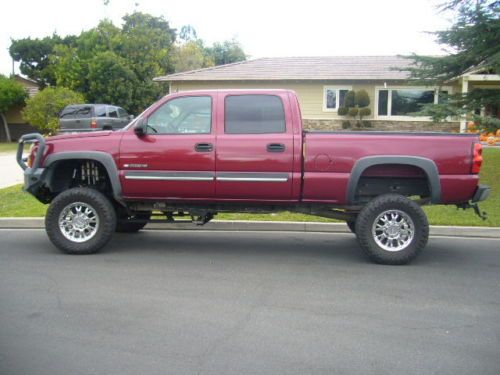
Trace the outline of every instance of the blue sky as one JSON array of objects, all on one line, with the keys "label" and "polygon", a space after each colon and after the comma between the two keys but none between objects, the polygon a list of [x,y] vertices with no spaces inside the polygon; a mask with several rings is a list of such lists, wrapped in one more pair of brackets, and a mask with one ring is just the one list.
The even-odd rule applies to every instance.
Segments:
[{"label": "blue sky", "polygon": [[11,38],[42,37],[56,32],[61,35],[77,34],[96,25],[101,18],[109,18],[118,26],[123,15],[136,9],[156,15],[162,15],[176,28],[189,24],[193,25],[200,36],[208,42],[237,38],[251,58],[270,56],[383,55],[404,54],[415,52],[422,54],[443,54],[442,48],[434,42],[433,37],[424,32],[446,28],[450,24],[445,14],[437,14],[435,7],[442,0],[331,0],[327,1],[311,0],[286,1],[260,0],[245,1],[225,0],[192,1],[184,0],[111,0],[106,7],[101,0],[17,0],[0,5],[0,73],[8,74],[13,70],[8,50]]}]

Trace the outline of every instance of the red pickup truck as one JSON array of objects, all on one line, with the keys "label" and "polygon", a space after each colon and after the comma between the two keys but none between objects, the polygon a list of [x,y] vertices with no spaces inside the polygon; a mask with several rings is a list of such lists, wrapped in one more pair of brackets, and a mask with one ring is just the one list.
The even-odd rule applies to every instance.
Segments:
[{"label": "red pickup truck", "polygon": [[[300,108],[295,93],[288,90],[212,90],[184,92],[168,95],[147,109],[123,130],[56,136],[45,139],[38,134],[28,134],[20,140],[17,159],[25,174],[25,189],[42,202],[50,204],[46,217],[46,230],[51,241],[62,251],[73,254],[94,253],[108,242],[114,232],[136,232],[152,221],[174,222],[179,217],[190,217],[195,224],[204,225],[219,212],[272,212],[285,210],[344,220],[356,235],[360,246],[373,261],[386,264],[404,264],[412,260],[426,245],[429,229],[421,204],[454,204],[463,208],[474,207],[479,214],[476,203],[488,197],[491,188],[478,184],[483,151],[476,135],[463,134],[364,132],[307,132],[302,129]],[[28,159],[22,159],[24,143],[33,143]]]}]

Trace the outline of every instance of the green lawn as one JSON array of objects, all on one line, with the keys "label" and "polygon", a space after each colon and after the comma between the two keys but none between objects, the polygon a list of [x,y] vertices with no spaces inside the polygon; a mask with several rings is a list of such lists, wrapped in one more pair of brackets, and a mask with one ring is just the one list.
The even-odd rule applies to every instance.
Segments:
[{"label": "green lawn", "polygon": [[[424,207],[429,218],[429,222],[434,225],[486,226],[500,227],[500,149],[484,149],[484,156],[485,160],[481,172],[481,183],[490,185],[493,190],[491,197],[480,205],[481,209],[488,213],[488,218],[485,222],[475,215],[472,210],[458,210],[453,206],[434,206]],[[29,217],[44,216],[46,207],[30,195],[21,191],[21,185],[8,188],[0,189],[0,217]],[[307,221],[330,222],[334,220],[307,215],[287,212],[276,214],[218,214],[215,219],[224,220],[258,220],[281,221]]]},{"label": "green lawn", "polygon": [[17,142],[10,142],[8,143],[0,143],[0,153],[7,152],[13,152],[17,150]]}]

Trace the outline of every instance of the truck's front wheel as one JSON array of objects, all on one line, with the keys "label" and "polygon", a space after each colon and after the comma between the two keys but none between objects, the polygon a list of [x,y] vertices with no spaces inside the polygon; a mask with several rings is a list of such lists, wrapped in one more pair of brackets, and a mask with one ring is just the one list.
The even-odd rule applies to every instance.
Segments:
[{"label": "truck's front wheel", "polygon": [[371,260],[377,263],[394,265],[407,264],[421,252],[427,243],[429,231],[429,225],[425,214],[417,203],[403,196],[395,194],[387,194],[375,198],[364,207],[359,214],[356,221],[356,232],[359,244]]},{"label": "truck's front wheel", "polygon": [[71,254],[88,254],[95,253],[107,243],[110,239],[115,230],[117,218],[114,208],[110,201],[101,193],[93,189],[85,188],[72,188],[58,195],[50,205],[46,215],[45,222],[46,231],[52,243],[63,252]]}]

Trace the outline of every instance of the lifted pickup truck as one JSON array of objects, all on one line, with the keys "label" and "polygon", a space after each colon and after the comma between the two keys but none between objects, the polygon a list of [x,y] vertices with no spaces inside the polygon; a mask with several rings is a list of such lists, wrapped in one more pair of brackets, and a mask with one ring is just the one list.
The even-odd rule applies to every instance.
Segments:
[{"label": "lifted pickup truck", "polygon": [[[366,132],[306,132],[302,129],[300,108],[295,93],[287,90],[213,90],[184,92],[168,95],[150,107],[123,130],[56,136],[45,139],[38,134],[25,135],[19,142],[17,159],[25,174],[25,189],[43,203],[50,203],[46,217],[46,231],[53,244],[66,253],[77,254],[94,253],[105,245],[115,232],[136,232],[152,221],[174,222],[178,217],[189,218],[198,226],[207,223],[219,212],[271,212],[287,210],[344,220],[356,235],[360,246],[372,261],[387,264],[405,264],[417,256],[427,243],[429,226],[421,204],[453,204],[463,208],[474,207],[489,196],[490,188],[477,183],[482,160],[482,148],[476,135],[460,134]],[[33,143],[27,160],[22,158],[24,143]]]}]

